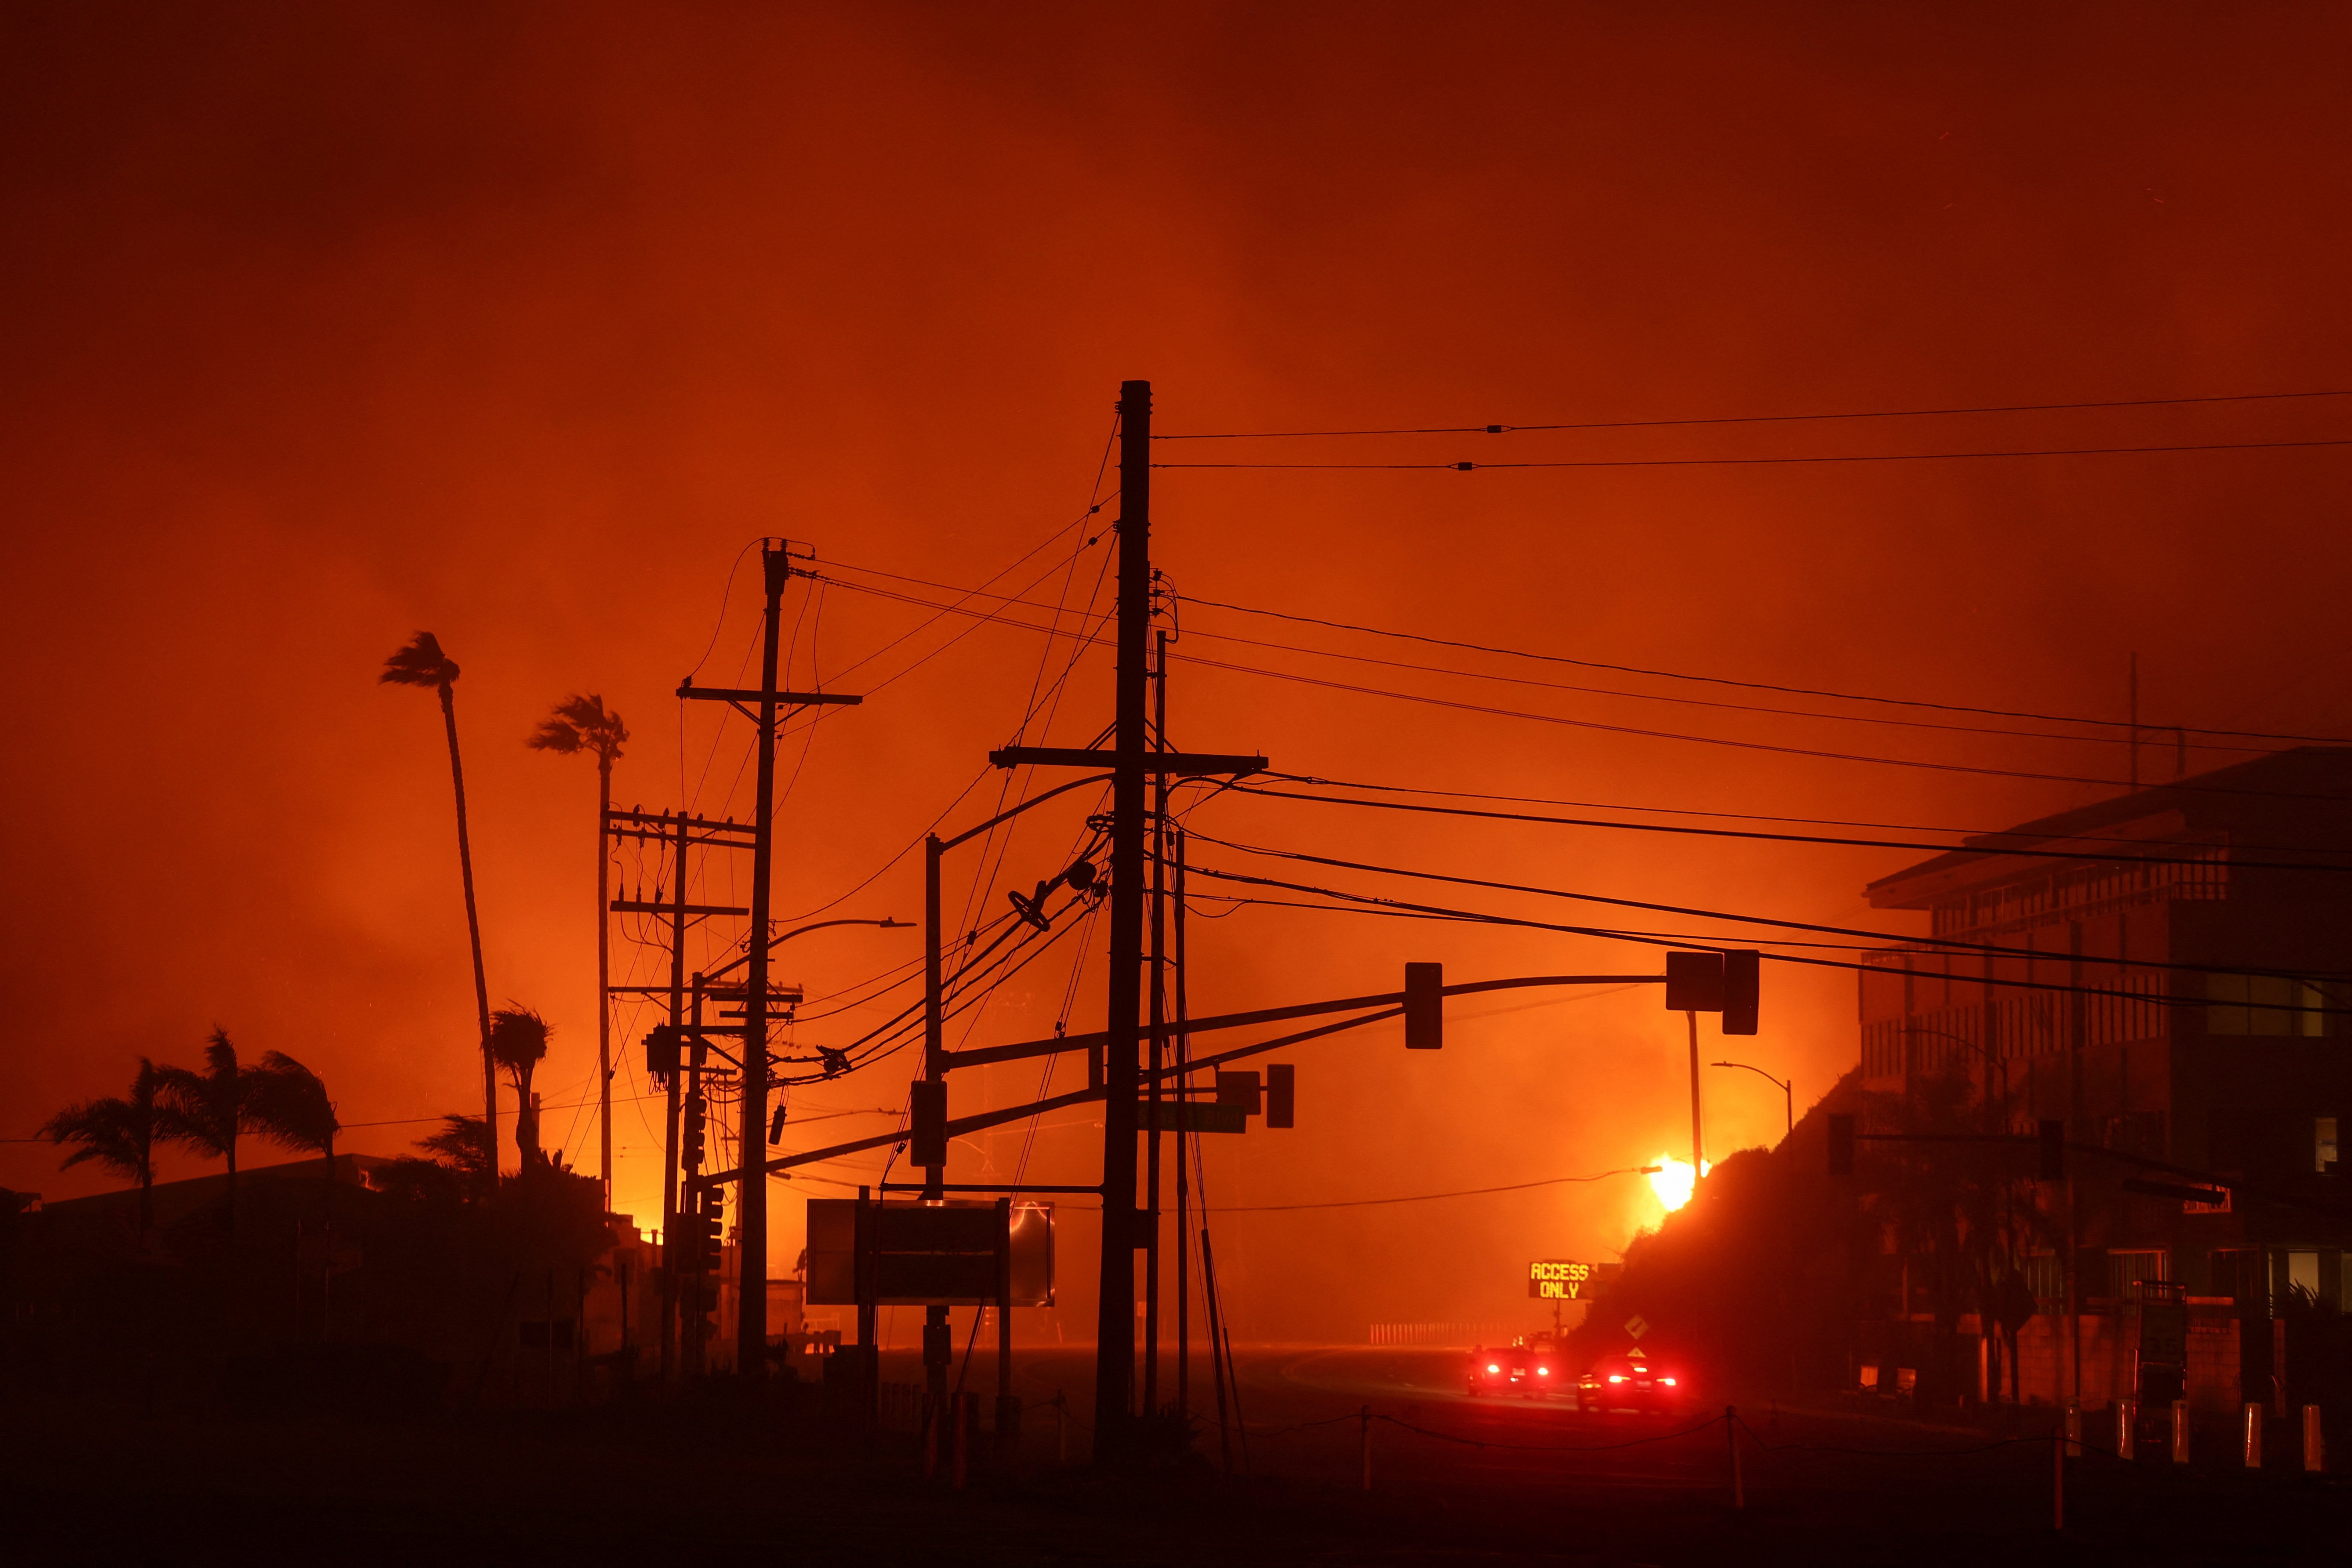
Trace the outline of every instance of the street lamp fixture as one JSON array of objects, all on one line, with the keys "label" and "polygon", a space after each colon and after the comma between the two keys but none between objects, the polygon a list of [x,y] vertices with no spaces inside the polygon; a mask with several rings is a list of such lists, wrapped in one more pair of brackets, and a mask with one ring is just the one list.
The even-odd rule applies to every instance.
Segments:
[{"label": "street lamp fixture", "polygon": [[1786,1122],[1784,1136],[1793,1131],[1793,1107],[1792,1080],[1780,1079],[1761,1068],[1747,1063],[1729,1061],[1719,1061],[1709,1064],[1714,1067],[1741,1068],[1757,1074],[1782,1089],[1784,1094],[1784,1112]]}]

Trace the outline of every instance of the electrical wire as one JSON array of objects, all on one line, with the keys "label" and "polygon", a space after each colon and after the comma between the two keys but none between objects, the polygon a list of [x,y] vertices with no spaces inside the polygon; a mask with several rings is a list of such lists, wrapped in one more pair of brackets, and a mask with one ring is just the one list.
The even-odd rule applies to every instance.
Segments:
[{"label": "electrical wire", "polygon": [[[1645,805],[1379,784],[1269,771],[1254,776],[1320,786],[1574,808],[1640,812],[1663,815],[1912,832],[1948,833],[1979,839],[2019,838],[2033,842],[2090,843],[2137,846],[2149,842],[2145,839],[2097,834],[2028,832],[2025,828],[1996,829],[1835,818],[1824,818]],[[2305,847],[2232,840],[2230,848],[2284,854],[2326,853]],[[1990,853],[2000,850],[1997,845],[1973,844],[1967,847]],[[1220,789],[1233,787],[1237,781],[1188,781],[1217,784]]]},{"label": "electrical wire", "polygon": [[[1550,922],[1378,897],[1194,866],[1188,872],[1227,881],[1284,889],[1366,905],[1515,928],[1554,931],[1661,947],[1689,946],[1689,939],[1676,936],[1652,936],[1620,929]],[[1884,963],[1857,962],[1764,951],[1759,956],[1776,962],[1860,973],[1889,975],[1907,973],[1964,984],[2098,997],[2168,1007],[2205,1007],[2208,999],[2000,977],[1992,974],[1965,975],[1940,970],[1916,970]],[[2336,1015],[2352,1014],[2352,1008],[2245,1003],[2235,1005],[2253,1009]],[[1759,917],[1725,915],[1734,921],[1817,931],[1838,930]],[[2020,956],[2126,964],[2124,960],[2095,959],[2084,955],[2021,952]],[[2191,966],[2148,962],[2126,965],[2134,968],[2184,969]],[[2323,975],[2310,978],[2342,982],[2344,975]],[[1921,951],[1921,957],[1941,956]],[[1900,948],[1887,950],[1901,956]]]},{"label": "electrical wire", "polygon": [[1619,1175],[1645,1173],[1652,1167],[1629,1167],[1587,1175],[1557,1177],[1510,1184],[1438,1193],[1377,1198],[1274,1205],[1224,1205],[1212,1211],[1220,1213],[1267,1213],[1387,1205],[1521,1191],[1564,1184],[1591,1183]]},{"label": "electrical wire", "polygon": [[[1258,797],[1467,818],[1807,845],[1906,849],[1937,856],[1978,853],[2105,864],[2204,867],[2223,863],[2215,856],[2170,856],[2008,847],[1984,849],[1965,844],[1946,845],[1832,836],[1788,834],[1748,829],[1713,828],[1675,824],[1637,823],[1443,806],[1412,802],[1366,800],[1266,789],[1239,779],[1231,785],[1234,794]],[[2340,874],[2352,873],[2352,864],[2244,860],[2233,858],[2225,862],[2232,868],[2305,871]]]},{"label": "electrical wire", "polygon": [[1654,668],[1436,637],[1214,600],[1188,594],[1182,597],[1195,605],[1364,635],[1644,677],[1831,700],[1919,708],[1940,711],[2156,732],[2184,730],[2189,733],[2301,743],[2352,744],[2339,737],[2167,724],[2134,723],[2126,720],[2057,714],[1813,688]]},{"label": "electrical wire", "polygon": [[1437,434],[1497,434],[1924,417],[2271,402],[2352,396],[2352,391],[2320,390],[1971,406],[1558,423],[1384,428],[1153,434],[1157,441],[1374,437]]},{"label": "electrical wire", "polygon": [[1153,469],[1250,469],[1397,471],[1465,471],[1497,469],[1602,469],[1869,464],[1874,463],[2189,453],[2352,447],[2352,437],[2239,442],[2189,443],[2061,448],[1988,449],[1878,454],[1833,454],[1794,456],[1566,459],[1493,462],[1461,460],[1444,462],[1297,462],[1292,461],[1153,462]]},{"label": "electrical wire", "polygon": [[1634,900],[1350,861],[1297,851],[1245,845],[1213,837],[1198,829],[1191,830],[1204,841],[1242,853],[1382,875],[1389,875],[1697,918],[1856,938],[1894,947],[1937,948],[1949,953],[1975,953],[2048,962],[2062,958],[2074,962],[2190,973],[2272,973],[2295,978],[2345,979],[2339,974],[2294,975],[2283,971],[2262,971],[2158,960],[2140,960],[2089,954],[2063,954],[1937,936],[1912,936]]},{"label": "electrical wire", "polygon": [[[1192,635],[1220,642],[1421,673],[1612,698],[1766,715],[2045,741],[2127,746],[2140,743],[2134,734],[2075,734],[1783,707],[1592,686],[1415,662],[1245,637],[1195,627]],[[993,611],[940,605],[935,601],[886,588],[832,580],[835,584],[872,596],[970,616],[1020,629],[1046,632],[1049,637],[1063,634]],[[982,595],[943,584],[925,584],[949,592],[998,599],[1002,605],[1043,610],[1053,606],[1006,595]],[[2200,740],[2193,743],[2200,750],[2270,755],[2273,747],[2230,744]],[[2138,732],[2159,734],[2180,726],[2142,724]],[[1091,646],[1111,647],[1109,640],[1097,637]],[[1187,655],[1170,656],[1192,662]]]}]

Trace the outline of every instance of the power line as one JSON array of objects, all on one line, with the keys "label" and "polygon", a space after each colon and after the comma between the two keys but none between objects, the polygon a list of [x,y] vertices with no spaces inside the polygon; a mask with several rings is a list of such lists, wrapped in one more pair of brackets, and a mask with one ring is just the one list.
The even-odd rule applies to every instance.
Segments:
[{"label": "power line", "polygon": [[[1337,780],[1319,776],[1270,772],[1255,776],[1318,786],[1575,808],[1643,812],[1648,814],[1915,832],[1942,832],[1979,838],[2017,838],[2038,842],[2091,843],[2137,846],[2147,840],[2108,835],[2029,832],[2021,828],[1997,829],[1800,816],[1644,805]],[[2231,848],[2287,854],[2318,853],[2305,847],[2231,841]],[[1969,845],[1970,848],[1991,849],[1993,846]]]},{"label": "power line", "polygon": [[1557,1177],[1512,1184],[1403,1196],[1278,1205],[1220,1205],[1208,1212],[1229,1213],[1257,1212],[1284,1212],[1396,1205],[1527,1190],[1565,1184],[1591,1183],[1619,1175],[1649,1173],[1655,1167],[1627,1167],[1588,1175]]},{"label": "power line", "polygon": [[[1774,716],[2049,741],[2119,745],[2137,743],[2127,735],[2086,735],[1789,708],[1569,683],[1416,662],[1246,637],[1193,627],[1190,635],[1227,643],[1411,671],[1591,695]],[[989,611],[972,610],[876,586],[828,579],[830,583],[855,592],[915,605],[971,616],[1009,626],[1058,636],[1071,635]],[[2268,754],[2271,748],[2198,742],[2199,749]],[[987,594],[1003,604],[1041,610],[1052,607],[1008,595]],[[978,592],[927,583],[923,585],[971,597]],[[2149,724],[2138,728],[2158,732],[2177,727]],[[1085,646],[1104,646],[1098,636],[1084,638]]]},{"label": "power line", "polygon": [[[2123,790],[2136,788],[2128,780],[2090,775],[2076,775],[1855,753],[1641,728],[1528,711],[1332,680],[1202,658],[1171,654],[1171,658],[1199,666],[1331,689],[1465,711],[1596,731],[1795,756],[1984,776],[2084,784]],[[2175,783],[2151,788],[2207,795],[2336,801],[2337,796]]]},{"label": "power line", "polygon": [[2352,390],[2242,394],[1956,407],[1532,424],[1498,424],[1423,427],[1153,434],[1157,441],[1373,437],[1448,434],[1489,434],[1699,426],[2088,410],[2263,402],[2352,396]]},{"label": "power line", "polygon": [[[1482,714],[1632,736],[1814,758],[1985,776],[2085,784],[2118,789],[2134,788],[2130,781],[2103,776],[2058,773],[1855,753],[1656,730],[1523,710],[1328,679],[1171,651],[1168,658],[1178,662],[1347,692]],[[2232,789],[2221,786],[2174,784],[2158,787],[2205,794],[2284,798],[2333,799],[2288,792]],[[1034,632],[1046,629],[989,611],[961,611],[979,619]],[[902,597],[886,590],[844,584],[886,597]]]},{"label": "power line", "polygon": [[[1654,947],[1716,946],[1682,936],[1653,935],[1617,929],[1551,922],[1360,894],[1189,865],[1188,872],[1224,880],[1307,893],[1379,908],[1475,922],[1633,942]],[[2168,1007],[2202,1007],[2210,1005],[2205,998],[2137,993],[2097,987],[1984,975],[1959,975],[1938,970],[1915,970],[1890,964],[1815,957],[1767,951],[1759,955],[1775,962],[1881,975],[1907,973],[1964,984],[2098,997]],[[2083,955],[2025,952],[2017,949],[2019,955],[2050,960],[2064,958],[2150,969],[2192,969],[2200,966],[2149,962],[2137,963]],[[2334,1016],[2352,1015],[2352,1008],[2327,1006],[2314,1008],[2250,1002],[2231,1005],[2262,1011],[2308,1012]],[[1738,921],[1823,931],[1839,929],[1729,913],[1719,917]],[[1630,903],[1633,900],[1595,900],[1601,902]],[[1560,897],[1587,898],[1591,896],[1559,893]],[[1507,884],[1473,883],[1479,886],[1504,887]],[[1913,947],[1936,939],[1917,939]],[[1433,874],[1401,872],[1413,877]],[[1944,944],[1972,947],[1979,944]]]},{"label": "power line", "polygon": [[[1621,822],[1434,805],[1410,802],[1365,800],[1271,790],[1237,780],[1231,787],[1239,794],[1270,798],[1473,818],[1688,836],[1843,847],[1906,849],[1937,855],[1979,853],[2112,864],[2210,867],[2221,862],[2210,857],[2105,853],[2017,847],[1986,848],[1967,845],[1943,845],[1822,835],[1784,834],[1758,830],[1700,827],[1684,825]],[[2352,864],[2231,860],[2226,863],[2238,868],[2352,873]]]},{"label": "power line", "polygon": [[[1214,600],[1183,593],[1176,597],[1197,605],[1354,633],[1498,656],[1643,677],[1822,699],[2100,728],[2157,735],[2168,731],[2297,743],[2347,744],[2347,738],[2115,720],[1840,691],[1654,668],[1435,637]],[[1227,642],[1472,679],[1511,680],[1515,678],[1246,637],[1194,627],[1192,635]],[[943,612],[950,610],[1019,629],[1045,632],[1052,629],[990,611],[950,605],[873,585],[829,578],[835,584],[857,592]],[[970,598],[985,597],[1031,609],[1050,610],[1056,607],[1014,595],[970,589],[868,567],[846,568]],[[1696,700],[1620,689],[1561,685],[1555,689],[1639,700],[1692,702]],[[1808,710],[1703,703],[1738,710],[1833,720],[1854,717]],[[2063,740],[2075,737],[2018,731],[1961,731],[2009,734],[2032,739]]]},{"label": "power line", "polygon": [[1493,469],[1585,469],[1809,465],[2182,453],[2352,447],[2352,438],[2311,439],[2025,449],[1985,449],[1913,453],[1664,458],[1597,458],[1493,462],[1468,461],[1396,463],[1307,462],[1154,462],[1154,469],[1248,469],[1429,471],[1465,471]]},{"label": "power line", "polygon": [[[1360,862],[1223,840],[1196,828],[1189,831],[1207,842],[1244,853],[1333,868],[1606,905],[1648,911],[1862,939],[1897,948],[1935,948],[1949,953],[1971,953],[2047,962],[2061,960],[2137,969],[2200,973],[2287,973],[2280,971],[2253,971],[2216,965],[2043,952],[1943,937],[1909,937],[1894,933],[1589,893]],[[2345,976],[2326,974],[2292,977],[2339,979]],[[1979,976],[1950,976],[1974,984]],[[1225,872],[1228,879],[1248,879]],[[1290,889],[1326,892],[1326,889]]]}]

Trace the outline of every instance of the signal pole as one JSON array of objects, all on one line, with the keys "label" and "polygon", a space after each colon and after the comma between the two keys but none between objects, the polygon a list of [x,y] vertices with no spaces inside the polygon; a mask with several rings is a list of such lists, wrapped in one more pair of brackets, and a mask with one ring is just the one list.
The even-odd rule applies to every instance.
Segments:
[{"label": "signal pole", "polygon": [[[1166,911],[1169,776],[1163,772],[1154,777],[1149,966],[1150,1088],[1146,1104],[1146,1207],[1143,1390],[1142,1409],[1148,1417],[1158,1411],[1160,1291],[1160,1285],[1162,1116],[1163,1090],[1160,1071],[1165,1065],[1167,1037]],[[1156,633],[1153,679],[1155,750],[1167,751],[1166,721],[1168,634],[1163,630]]]}]

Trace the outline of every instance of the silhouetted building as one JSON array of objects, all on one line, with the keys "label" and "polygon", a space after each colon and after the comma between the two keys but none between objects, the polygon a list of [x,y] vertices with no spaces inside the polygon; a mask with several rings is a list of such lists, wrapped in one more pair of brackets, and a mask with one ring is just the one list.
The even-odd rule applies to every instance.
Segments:
[{"label": "silhouetted building", "polygon": [[[2044,1396],[2103,1400],[2128,1391],[2135,1281],[2178,1281],[2191,1303],[2191,1396],[2205,1404],[2279,1397],[2291,1346],[2274,1321],[2345,1304],[2352,1194],[2337,1162],[2352,1101],[2352,750],[2309,747],[2279,752],[1990,834],[1869,885],[1875,908],[1924,911],[1946,946],[1907,945],[1874,952],[1859,986],[1864,1129],[1919,1128],[1939,1115],[1954,1129],[2026,1133],[2043,1117],[2064,1121],[2070,1182],[2034,1182],[2034,1150],[2003,1152],[2025,1204],[2025,1276],[2041,1310],[2021,1342],[2024,1393]],[[1889,1257],[1895,1323],[1949,1322],[1954,1283],[1917,1259]],[[2224,1205],[2187,1202],[2179,1193],[2210,1174],[2242,1181]],[[2072,1189],[2078,1331],[2066,1325],[2067,1188]]]},{"label": "silhouetted building", "polygon": [[142,1233],[139,1194],[129,1189],[56,1203],[15,1217],[0,1308],[0,1386],[182,1401],[349,1407],[471,1404],[569,1405],[597,1399],[630,1380],[637,1362],[658,1342],[658,1250],[622,1217],[601,1214],[597,1183],[548,1169],[505,1180],[492,1201],[401,1183],[404,1162],[345,1153],[240,1170],[234,1187],[220,1174],[154,1184],[151,1221]]}]

